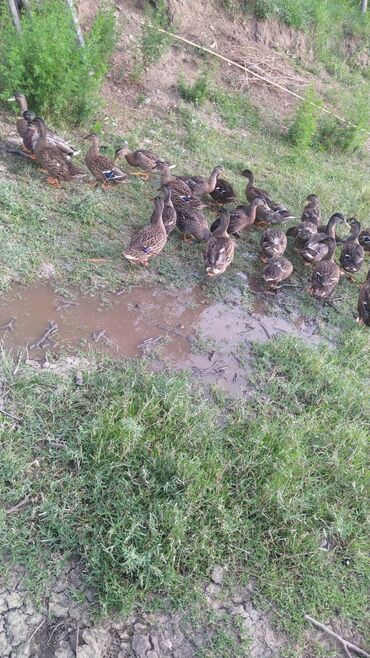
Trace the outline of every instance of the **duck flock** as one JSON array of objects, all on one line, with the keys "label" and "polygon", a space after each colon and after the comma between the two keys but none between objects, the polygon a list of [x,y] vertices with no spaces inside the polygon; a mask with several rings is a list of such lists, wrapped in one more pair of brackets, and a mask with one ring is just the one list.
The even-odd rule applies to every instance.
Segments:
[{"label": "duck flock", "polygon": [[[162,194],[154,199],[154,208],[149,223],[133,236],[123,255],[128,261],[145,266],[165,248],[169,235],[176,228],[182,232],[186,242],[205,241],[204,259],[207,276],[214,277],[224,273],[233,260],[236,243],[233,237],[240,237],[245,230],[254,225],[264,228],[260,242],[261,260],[265,262],[262,276],[269,289],[276,291],[293,272],[292,262],[284,255],[291,237],[305,264],[312,267],[311,285],[309,292],[317,299],[328,299],[337,288],[342,272],[350,278],[363,266],[365,252],[370,252],[370,228],[361,230],[361,223],[355,218],[346,219],[339,211],[333,214],[326,225],[321,224],[320,201],[317,195],[309,193],[299,223],[284,232],[281,227],[282,223],[295,219],[288,209],[273,200],[269,193],[255,185],[253,172],[247,168],[240,174],[248,180],[245,192],[248,205],[241,204],[231,210],[225,207],[236,201],[236,195],[230,183],[221,176],[224,170],[221,165],[215,167],[208,178],[199,176],[174,176],[167,161],[146,149],[131,151],[126,143],[116,151],[114,161],[100,153],[98,136],[91,132],[84,138],[92,143],[85,156],[85,164],[96,180],[106,188],[122,183],[129,176],[116,164],[120,158],[139,171],[134,174],[148,178],[153,174],[159,174],[161,181],[159,190]],[[37,161],[49,175],[48,182],[59,188],[60,182],[87,177],[87,173],[76,166],[71,159],[80,152],[47,128],[44,121],[28,109],[26,98],[18,92],[12,99],[20,105],[21,115],[17,121],[17,130],[23,140],[24,149],[30,158]],[[370,326],[370,269],[361,287],[358,302],[358,321]],[[210,227],[202,211],[209,202],[217,205],[219,210],[217,218]],[[340,239],[336,234],[336,226],[343,223],[351,230],[346,240]],[[342,244],[339,259],[340,265],[333,261],[337,244]]]}]

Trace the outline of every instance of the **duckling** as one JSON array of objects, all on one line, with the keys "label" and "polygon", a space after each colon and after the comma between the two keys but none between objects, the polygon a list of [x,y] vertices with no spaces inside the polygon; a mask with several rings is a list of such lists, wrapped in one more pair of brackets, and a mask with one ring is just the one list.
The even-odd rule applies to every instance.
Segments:
[{"label": "duckling", "polygon": [[177,228],[183,233],[184,241],[190,243],[194,240],[203,241],[210,239],[210,233],[208,223],[206,219],[199,209],[195,208],[190,208],[186,205],[179,203],[176,207],[177,220],[176,221]]},{"label": "duckling", "polygon": [[358,315],[357,322],[370,326],[370,269],[369,269],[366,280],[362,285],[360,290],[358,302]]},{"label": "duckling", "polygon": [[60,187],[60,180],[69,181],[80,178],[87,177],[86,173],[76,167],[57,146],[50,146],[47,142],[47,134],[45,122],[41,118],[37,117],[32,121],[32,126],[36,126],[38,133],[38,138],[35,145],[34,154],[41,167],[49,173],[48,182],[55,187]]},{"label": "duckling", "polygon": [[[248,201],[252,201],[256,198],[262,198],[267,206],[270,213],[276,214],[277,223],[290,220],[294,218],[294,215],[282,205],[275,202],[268,193],[264,190],[255,186],[254,183],[254,175],[250,169],[243,170],[241,175],[247,178],[248,182],[245,193]],[[259,217],[259,213],[257,213],[257,220]],[[261,213],[265,216],[266,218],[266,213]],[[261,221],[267,221],[262,219],[261,219]]]},{"label": "duckling", "polygon": [[338,285],[340,278],[340,268],[333,260],[336,243],[334,239],[328,236],[323,239],[327,242],[328,250],[326,254],[320,262],[316,263],[313,270],[311,287],[309,291],[311,295],[318,299],[326,299],[331,295]]},{"label": "duckling", "polygon": [[272,257],[268,262],[263,271],[262,276],[264,280],[268,285],[270,290],[274,290],[278,289],[280,283],[286,279],[292,274],[293,270],[293,266],[291,262],[286,258],[281,255]]},{"label": "duckling", "polygon": [[192,195],[199,196],[212,193],[216,187],[217,181],[219,176],[224,170],[223,166],[217,165],[212,171],[208,179],[198,176],[179,176],[178,179],[182,180],[189,186],[192,191]]},{"label": "duckling", "polygon": [[260,243],[261,253],[262,251],[261,260],[267,262],[269,258],[280,256],[285,252],[287,245],[287,238],[284,232],[278,229],[268,228],[263,233],[261,237]]},{"label": "duckling", "polygon": [[150,224],[143,228],[133,236],[127,248],[122,252],[124,257],[131,262],[140,264],[147,267],[151,258],[161,252],[166,244],[167,240],[167,234],[162,215],[164,206],[164,200],[160,197],[156,197],[155,202],[155,208],[150,220]]},{"label": "duckling", "polygon": [[309,264],[320,262],[328,252],[329,245],[325,238],[329,236],[335,241],[336,234],[335,231],[337,223],[344,223],[345,219],[341,213],[334,213],[330,218],[326,227],[325,233],[318,233],[310,238],[304,247],[302,248],[301,253],[302,258]]},{"label": "duckling", "polygon": [[364,249],[364,251],[369,252],[370,252],[370,228],[366,228],[361,231],[361,232],[358,239],[360,244]]},{"label": "duckling", "polygon": [[314,194],[310,194],[307,198],[301,217],[300,223],[296,226],[289,228],[286,234],[288,237],[293,236],[295,240],[294,244],[295,248],[299,250],[306,246],[309,240],[317,234],[319,222],[321,217],[319,203],[319,198]]},{"label": "duckling", "polygon": [[[261,206],[265,206],[264,200],[256,198],[249,206],[244,205],[240,205],[230,212],[230,219],[228,229],[229,235],[235,235],[236,237],[240,237],[242,231],[249,227],[254,223],[256,216],[257,208]],[[221,221],[221,217],[218,217],[212,224],[210,229],[212,234],[217,229]]]},{"label": "duckling", "polygon": [[222,178],[218,177],[216,185],[214,189],[210,194],[213,200],[220,205],[225,205],[233,202],[237,200],[237,196],[231,184],[226,180]]},{"label": "duckling", "polygon": [[351,227],[350,235],[346,240],[340,254],[340,263],[344,271],[351,275],[354,273],[359,271],[364,261],[364,249],[360,244],[358,239],[361,229],[361,225],[359,221],[352,217],[348,222]]},{"label": "duckling", "polygon": [[133,151],[130,150],[126,141],[124,145],[116,150],[114,159],[125,158],[129,165],[142,171],[133,173],[133,175],[148,177],[148,174],[156,172],[154,171],[158,163],[165,162],[163,160],[148,150],[140,149]]},{"label": "duckling", "polygon": [[227,231],[230,217],[228,211],[223,208],[220,214],[220,223],[208,241],[204,255],[207,275],[213,277],[223,273],[232,262],[234,257],[235,243],[229,236]]},{"label": "duckling", "polygon": [[127,178],[127,174],[125,173],[116,166],[113,161],[99,152],[99,137],[94,133],[90,133],[83,138],[91,141],[91,145],[85,156],[85,161],[86,165],[98,182],[102,182],[104,187],[107,188],[113,183],[114,184],[122,182]]},{"label": "duckling", "polygon": [[[17,131],[24,142],[25,135],[30,127],[30,123],[36,116],[33,112],[29,111],[26,96],[18,92],[12,97],[7,100],[17,102],[21,111],[21,117],[18,118],[16,124]],[[46,139],[48,145],[57,147],[66,155],[70,157],[78,155],[80,151],[71,145],[64,139],[47,128]],[[31,152],[31,156],[33,154],[37,136],[36,134]],[[26,117],[23,114],[27,112],[31,113]],[[26,151],[27,153],[27,146],[24,144]]]},{"label": "duckling", "polygon": [[171,199],[171,188],[164,188],[164,207],[162,215],[163,222],[168,236],[176,227],[177,214]]}]

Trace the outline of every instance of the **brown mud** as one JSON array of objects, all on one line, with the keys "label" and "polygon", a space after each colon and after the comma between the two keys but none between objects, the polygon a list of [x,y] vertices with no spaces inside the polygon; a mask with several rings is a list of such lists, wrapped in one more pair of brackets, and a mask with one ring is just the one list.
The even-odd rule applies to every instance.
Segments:
[{"label": "brown mud", "polygon": [[26,288],[16,287],[0,300],[0,335],[5,349],[23,350],[28,358],[42,361],[46,355],[54,354],[96,351],[118,358],[128,358],[142,355],[151,356],[172,367],[191,370],[196,377],[206,384],[218,383],[223,389],[231,393],[245,393],[250,369],[250,346],[253,341],[265,342],[282,333],[296,335],[310,342],[317,342],[316,325],[307,325],[304,318],[299,316],[290,321],[267,314],[262,303],[257,299],[251,314],[244,310],[238,301],[211,303],[204,298],[199,287],[184,290],[177,295],[147,287],[138,287],[121,295],[106,293],[104,298],[76,295],[68,298],[62,297],[45,284]]}]

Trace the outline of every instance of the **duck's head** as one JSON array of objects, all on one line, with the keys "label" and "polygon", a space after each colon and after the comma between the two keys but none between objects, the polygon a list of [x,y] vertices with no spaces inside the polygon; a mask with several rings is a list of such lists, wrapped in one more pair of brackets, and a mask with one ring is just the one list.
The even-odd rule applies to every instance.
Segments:
[{"label": "duck's head", "polygon": [[26,120],[28,124],[32,122],[36,117],[36,115],[33,111],[27,110],[25,111],[24,111],[22,115],[25,120]]},{"label": "duck's head", "polygon": [[83,137],[84,140],[88,140],[92,142],[93,143],[97,143],[99,142],[99,138],[96,133],[90,132],[92,133],[90,133]]},{"label": "duck's head", "polygon": [[244,169],[241,173],[242,176],[247,178],[250,179],[253,175],[252,171],[249,169]]},{"label": "duck's head", "polygon": [[315,194],[309,194],[306,199],[307,202],[316,204],[319,203],[319,197]]},{"label": "duck's head", "polygon": [[128,142],[126,141],[124,142],[123,142],[122,146],[118,147],[115,152],[115,158],[120,158],[125,156],[129,151]]}]

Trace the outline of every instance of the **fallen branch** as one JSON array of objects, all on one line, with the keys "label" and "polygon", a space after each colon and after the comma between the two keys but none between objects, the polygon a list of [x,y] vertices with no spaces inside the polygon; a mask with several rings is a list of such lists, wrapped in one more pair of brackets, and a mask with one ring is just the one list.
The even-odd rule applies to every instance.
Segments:
[{"label": "fallen branch", "polygon": [[44,624],[46,620],[44,618],[33,632],[30,637],[27,643],[28,647],[29,646],[33,638],[36,634],[41,628]]},{"label": "fallen branch", "polygon": [[32,495],[33,494],[29,493],[18,503],[14,506],[10,508],[4,510],[5,512],[5,514],[10,514],[15,512],[22,508],[29,500],[32,496]]},{"label": "fallen branch", "polygon": [[57,323],[53,322],[49,322],[49,326],[48,327],[41,338],[35,343],[33,343],[30,347],[30,349],[38,348],[43,347],[44,343],[53,335],[57,332],[58,332],[58,327]]},{"label": "fallen branch", "polygon": [[321,630],[334,639],[340,644],[347,656],[351,656],[350,651],[352,651],[365,658],[370,658],[370,654],[353,644],[346,640],[330,629],[310,616],[306,614],[304,616],[306,620],[307,620],[316,627]]}]

